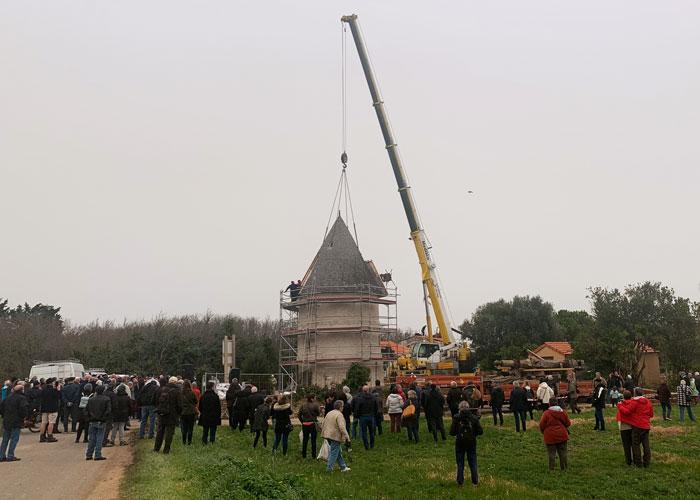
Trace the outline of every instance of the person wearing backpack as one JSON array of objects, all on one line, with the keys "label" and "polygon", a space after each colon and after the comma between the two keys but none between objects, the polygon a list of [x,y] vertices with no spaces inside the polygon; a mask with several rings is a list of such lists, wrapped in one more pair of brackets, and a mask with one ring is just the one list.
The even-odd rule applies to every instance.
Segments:
[{"label": "person wearing backpack", "polygon": [[93,395],[93,388],[92,384],[88,382],[89,383],[83,384],[82,393],[78,407],[80,411],[76,434],[75,443],[79,443],[80,441],[81,434],[83,434],[83,443],[88,443],[88,435],[89,419],[87,411],[87,405],[90,399]]},{"label": "person wearing backpack", "polygon": [[461,401],[458,407],[458,413],[453,419],[450,431],[450,436],[455,436],[456,476],[456,481],[459,486],[463,486],[464,478],[465,454],[470,469],[472,485],[478,485],[477,455],[476,450],[476,437],[483,434],[483,430],[477,417],[469,408],[469,403],[466,401]]},{"label": "person wearing backpack", "polygon": [[154,452],[159,452],[163,445],[163,454],[169,454],[175,429],[178,423],[182,410],[182,397],[179,389],[177,385],[177,377],[170,377],[167,384],[159,389],[156,410],[158,416],[157,431],[154,446]]},{"label": "person wearing backpack", "polygon": [[567,447],[567,442],[569,438],[569,429],[571,422],[566,412],[559,405],[554,404],[544,411],[539,424],[547,450],[549,463],[549,470],[553,471],[555,467],[556,456],[559,455],[560,467],[562,471],[566,470],[568,466]]},{"label": "person wearing backpack", "polygon": [[413,441],[416,445],[419,441],[419,433],[418,435],[419,427],[420,403],[417,394],[414,390],[409,390],[407,400],[404,406],[401,422],[401,425],[407,428],[409,442]]},{"label": "person wearing backpack", "polygon": [[308,442],[311,441],[311,454],[312,458],[316,458],[317,437],[318,430],[317,425],[317,419],[320,415],[320,409],[319,405],[315,400],[315,396],[309,393],[306,400],[301,406],[298,416],[302,426],[302,433],[303,437],[302,448],[302,457],[306,459],[307,453]]}]

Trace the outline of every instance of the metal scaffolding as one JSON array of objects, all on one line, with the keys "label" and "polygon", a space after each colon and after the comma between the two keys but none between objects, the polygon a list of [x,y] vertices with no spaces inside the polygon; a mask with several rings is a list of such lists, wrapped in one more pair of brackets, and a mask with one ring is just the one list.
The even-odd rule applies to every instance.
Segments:
[{"label": "metal scaffolding", "polygon": [[[280,314],[281,330],[279,341],[280,390],[295,390],[297,386],[310,386],[315,378],[315,372],[320,365],[341,365],[348,368],[353,362],[373,363],[384,372],[391,361],[397,356],[385,341],[396,338],[398,329],[397,320],[397,290],[393,281],[387,280],[381,288],[371,285],[308,287],[298,290],[280,292]],[[359,351],[347,356],[338,357],[334,354],[336,347],[323,342],[323,335],[359,335]],[[329,305],[332,310],[345,310],[346,314],[329,314]],[[351,317],[347,311],[355,313]]]}]

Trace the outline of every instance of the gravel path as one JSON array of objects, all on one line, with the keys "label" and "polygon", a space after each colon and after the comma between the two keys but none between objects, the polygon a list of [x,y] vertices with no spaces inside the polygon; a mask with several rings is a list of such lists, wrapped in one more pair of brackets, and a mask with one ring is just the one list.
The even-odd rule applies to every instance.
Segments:
[{"label": "gravel path", "polygon": [[[0,476],[10,480],[2,481],[0,497],[15,500],[69,498],[77,500],[117,500],[119,491],[119,485],[127,466],[132,462],[132,445],[103,448],[103,454],[108,460],[94,462],[85,460],[86,444],[75,444],[75,433],[64,433],[56,435],[57,443],[39,443],[39,433],[33,434],[23,429],[15,454],[22,461],[7,463],[0,463]],[[133,434],[129,434],[129,441],[132,442]]]}]

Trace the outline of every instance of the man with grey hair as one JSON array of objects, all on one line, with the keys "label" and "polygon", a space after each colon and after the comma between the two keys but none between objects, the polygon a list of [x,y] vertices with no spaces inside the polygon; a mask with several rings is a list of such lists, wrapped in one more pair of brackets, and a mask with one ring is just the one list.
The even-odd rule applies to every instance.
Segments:
[{"label": "man with grey hair", "polygon": [[515,418],[516,432],[520,432],[520,428],[522,423],[522,432],[526,432],[526,412],[528,405],[527,395],[525,390],[523,381],[518,381],[513,384],[513,389],[510,396],[510,408]]},{"label": "man with grey hair", "polygon": [[341,471],[346,472],[351,471],[343,459],[341,446],[343,442],[350,443],[350,437],[347,431],[345,423],[345,419],[342,412],[344,404],[342,400],[336,400],[333,406],[334,409],[325,416],[322,429],[322,437],[327,440],[330,449],[326,468],[327,472],[332,472],[335,462],[337,461]]},{"label": "man with grey hair", "polygon": [[176,425],[182,412],[182,395],[177,385],[178,377],[170,377],[166,386],[160,388],[157,397],[156,412],[158,416],[157,423],[157,430],[153,452],[159,452],[162,444],[164,455],[169,453]]}]

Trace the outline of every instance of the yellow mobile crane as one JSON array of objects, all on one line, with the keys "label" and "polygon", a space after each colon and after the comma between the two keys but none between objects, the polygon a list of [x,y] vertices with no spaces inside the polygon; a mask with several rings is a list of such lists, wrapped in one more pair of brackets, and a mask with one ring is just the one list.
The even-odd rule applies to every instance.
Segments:
[{"label": "yellow mobile crane", "polygon": [[[399,357],[397,376],[412,374],[429,375],[468,375],[467,362],[470,352],[459,331],[453,328],[448,317],[446,305],[437,277],[437,268],[430,251],[431,247],[419,219],[412,193],[405,174],[397,145],[369,58],[356,14],[341,17],[341,22],[349,25],[369,88],[373,104],[380,126],[410,229],[410,236],[416,250],[421,269],[426,317],[427,341],[414,344],[409,356]],[[434,335],[432,318],[430,312],[431,307],[437,324],[437,336]]]}]

